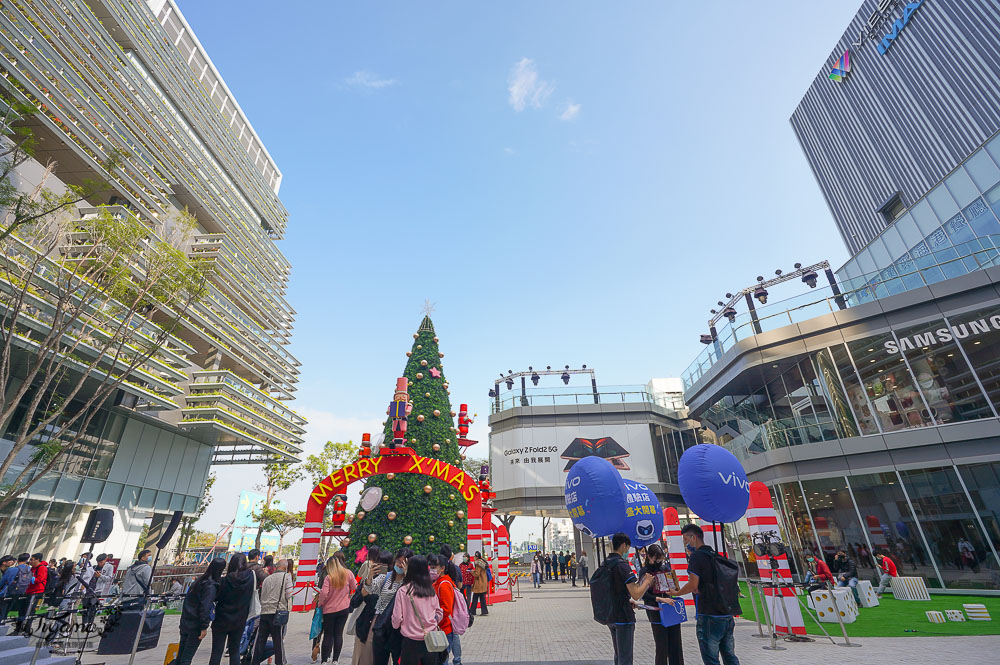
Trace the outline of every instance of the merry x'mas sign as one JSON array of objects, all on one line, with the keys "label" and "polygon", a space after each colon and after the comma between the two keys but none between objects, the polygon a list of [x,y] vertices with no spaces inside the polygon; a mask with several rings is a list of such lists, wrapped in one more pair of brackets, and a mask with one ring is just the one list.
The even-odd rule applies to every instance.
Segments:
[{"label": "merry x'mas sign", "polygon": [[472,502],[480,491],[475,479],[462,470],[443,461],[410,454],[406,455],[390,455],[386,454],[359,460],[336,471],[318,484],[311,494],[310,501],[325,507],[334,495],[344,493],[346,486],[353,482],[375,475],[390,473],[416,473],[438,478],[456,488],[467,502]]}]

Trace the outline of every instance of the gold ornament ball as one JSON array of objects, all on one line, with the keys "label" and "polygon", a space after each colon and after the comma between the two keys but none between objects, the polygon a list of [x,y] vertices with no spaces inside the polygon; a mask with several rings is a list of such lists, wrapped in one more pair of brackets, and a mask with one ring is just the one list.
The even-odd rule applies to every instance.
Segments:
[{"label": "gold ornament ball", "polygon": [[431,393],[427,392],[425,393],[425,397],[429,398]]},{"label": "gold ornament ball", "polygon": [[464,515],[465,515],[464,511],[460,510],[456,510],[456,517],[459,519],[464,519]]},{"label": "gold ornament ball", "polygon": [[454,417],[457,415],[455,411],[451,411],[450,414],[453,418]]},{"label": "gold ornament ball", "polygon": [[411,544],[413,540],[412,536],[408,535],[403,537],[403,542],[406,546]]},{"label": "gold ornament ball", "polygon": [[417,339],[418,338],[418,334],[416,333],[414,333],[413,336],[414,339]]},{"label": "gold ornament ball", "polygon": [[396,512],[392,511],[390,511],[387,515],[387,517],[390,521],[395,520],[397,516]]},{"label": "gold ornament ball", "polygon": [[463,460],[467,459],[466,458],[466,456],[463,452],[461,455],[460,453],[460,458]]},{"label": "gold ornament ball", "polygon": [[455,520],[449,520],[448,523],[449,527],[454,527],[455,522],[453,521]]},{"label": "gold ornament ball", "polygon": [[433,339],[433,340],[435,343],[439,342],[439,338],[435,336]]},{"label": "gold ornament ball", "polygon": [[448,382],[444,382],[442,385],[444,386],[442,387],[446,389],[446,391],[449,387],[449,386]]},{"label": "gold ornament ball", "polygon": [[445,443],[450,443],[450,437],[449,439],[445,439]]},{"label": "gold ornament ball", "polygon": [[441,413],[441,411],[437,409],[436,408],[433,412],[433,415],[436,417],[440,417]]},{"label": "gold ornament ball", "polygon": [[422,372],[418,372],[415,377],[419,380],[421,380],[425,377],[424,376]]},{"label": "gold ornament ball", "polygon": [[412,352],[408,351],[407,351],[405,355],[408,357],[410,357],[412,356]]},{"label": "gold ornament ball", "polygon": [[368,535],[368,542],[373,543],[377,540],[377,535],[373,533],[372,533]]},{"label": "gold ornament ball", "polygon": [[460,551],[464,550],[464,543],[459,543],[458,546],[458,550]]},{"label": "gold ornament ball", "polygon": [[457,459],[456,458],[455,463],[456,465],[460,465],[461,464],[461,460]]},{"label": "gold ornament ball", "polygon": [[443,358],[444,356],[443,352],[439,352],[439,358]]},{"label": "gold ornament ball", "polygon": [[360,520],[365,518],[366,513],[363,511],[359,511],[356,516],[356,518]]},{"label": "gold ornament ball", "polygon": [[428,363],[427,362],[426,360],[422,360],[421,359],[420,364],[422,367],[426,367]]},{"label": "gold ornament ball", "polygon": [[395,473],[390,473],[392,472],[386,474],[387,481],[388,480],[393,480],[395,477]]},{"label": "gold ornament ball", "polygon": [[415,347],[419,350],[423,349],[422,348],[422,345],[419,345],[419,344]]},{"label": "gold ornament ball", "polygon": [[449,500],[455,500],[455,498],[456,498],[454,493],[450,493],[452,494],[449,494]]},{"label": "gold ornament ball", "polygon": [[432,492],[432,487],[429,485],[425,485],[423,489],[424,493],[428,494]]},{"label": "gold ornament ball", "polygon": [[412,381],[408,381],[407,385],[409,386],[407,387],[411,387],[413,386],[413,382]]},{"label": "gold ornament ball", "polygon": [[435,444],[437,443],[433,444],[432,449],[435,453],[436,452],[440,451],[440,444]]},{"label": "gold ornament ball", "polygon": [[435,538],[435,536],[433,535],[429,535],[428,537],[428,541],[430,542],[434,542]]},{"label": "gold ornament ball", "polygon": [[387,494],[383,496],[382,501],[384,502],[388,502],[389,500],[389,494],[388,496]]},{"label": "gold ornament ball", "polygon": [[412,444],[416,444],[417,440],[416,438],[411,438],[410,441]]},{"label": "gold ornament ball", "polygon": [[345,547],[349,546],[350,542],[350,538],[344,538],[341,542],[341,546]]},{"label": "gold ornament ball", "polygon": [[422,422],[425,420],[425,416],[421,414],[417,416],[417,418],[418,422]]}]

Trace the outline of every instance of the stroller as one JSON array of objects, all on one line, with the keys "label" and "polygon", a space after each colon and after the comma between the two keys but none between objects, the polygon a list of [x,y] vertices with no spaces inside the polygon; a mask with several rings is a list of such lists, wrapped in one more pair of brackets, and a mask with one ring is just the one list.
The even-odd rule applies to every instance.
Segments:
[{"label": "stroller", "polygon": [[[254,647],[256,643],[260,619],[260,615],[249,618],[245,627],[240,643],[240,665],[252,665],[254,657]],[[274,646],[272,641],[268,639],[263,648],[263,653],[258,655],[258,661],[263,662],[274,655]]]}]

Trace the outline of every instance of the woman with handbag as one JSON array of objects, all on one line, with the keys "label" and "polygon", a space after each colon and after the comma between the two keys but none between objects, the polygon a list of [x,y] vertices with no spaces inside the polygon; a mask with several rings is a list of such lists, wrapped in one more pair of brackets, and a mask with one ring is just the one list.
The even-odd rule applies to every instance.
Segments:
[{"label": "woman with handbag", "polygon": [[379,552],[378,558],[370,563],[366,575],[362,580],[358,591],[352,599],[351,603],[353,607],[360,597],[360,605],[362,609],[355,623],[354,629],[355,639],[351,665],[373,665],[373,637],[374,621],[379,600],[381,586],[376,584],[377,580],[385,581],[385,572],[391,568],[393,561],[393,556],[391,552],[383,550]]},{"label": "woman with handbag", "polygon": [[220,665],[228,641],[230,665],[240,665],[240,643],[253,601],[256,597],[256,577],[253,571],[248,568],[246,555],[237,552],[229,561],[226,575],[222,580],[216,602],[216,614],[211,626],[212,634],[212,648],[209,665]]},{"label": "woman with handbag", "polygon": [[473,569],[474,581],[472,589],[472,601],[469,606],[470,616],[476,616],[477,605],[481,610],[481,614],[486,617],[489,613],[486,599],[488,594],[489,589],[490,575],[487,563],[480,552],[476,552],[476,558]]},{"label": "woman with handbag", "polygon": [[[647,610],[647,616],[650,621],[655,645],[654,665],[684,665],[680,623],[665,628],[661,621],[660,611]],[[653,576],[654,581],[644,595],[642,602],[648,606],[656,606],[659,600],[658,596],[665,596],[669,590],[676,589],[674,576],[661,547],[656,544],[647,545],[645,564],[641,570],[641,576],[649,575]],[[674,602],[684,603],[683,598],[676,598]]]},{"label": "woman with handbag", "polygon": [[323,623],[322,662],[337,665],[343,646],[343,633],[350,611],[350,599],[357,587],[354,577],[343,564],[342,554],[338,552],[327,560],[327,573],[321,590],[317,598],[317,604],[322,609]]},{"label": "woman with handbag", "polygon": [[402,639],[400,665],[438,665],[438,652],[448,648],[447,637],[437,627],[444,615],[430,578],[427,560],[422,556],[414,556],[409,560],[405,577],[397,595],[392,617],[392,625],[401,631]]},{"label": "woman with handbag", "polygon": [[399,630],[393,627],[391,620],[399,588],[401,588],[407,569],[408,561],[413,555],[412,550],[406,546],[397,551],[392,563],[392,570],[385,575],[375,578],[373,582],[374,592],[379,595],[371,630],[372,654],[372,665],[386,665],[390,662],[395,665],[400,657],[402,638]]},{"label": "woman with handbag", "polygon": [[220,557],[212,560],[204,574],[191,586],[183,601],[179,626],[180,636],[178,651],[174,665],[191,665],[193,658],[206,634],[211,621],[222,573],[226,566],[226,560]]},{"label": "woman with handbag", "polygon": [[251,659],[251,665],[259,665],[265,658],[265,649],[268,637],[272,639],[274,657],[276,665],[284,665],[286,661],[283,649],[283,632],[288,622],[291,596],[293,589],[293,581],[288,573],[289,561],[282,559],[277,562],[274,573],[265,578],[260,591],[261,615]]}]

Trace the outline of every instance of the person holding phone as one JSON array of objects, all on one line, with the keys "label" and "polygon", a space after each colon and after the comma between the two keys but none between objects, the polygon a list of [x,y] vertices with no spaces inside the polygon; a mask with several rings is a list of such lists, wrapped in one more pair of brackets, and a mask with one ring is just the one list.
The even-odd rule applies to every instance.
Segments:
[{"label": "person holding phone", "polygon": [[[641,579],[651,575],[653,582],[643,596],[643,604],[650,607],[656,607],[658,602],[675,603],[673,599],[663,598],[667,593],[678,588],[674,574],[666,560],[664,552],[658,544],[651,544],[646,549],[646,560],[641,572]],[[684,665],[680,624],[667,627],[662,625],[660,611],[646,610],[651,625],[655,646],[654,665]]]}]

